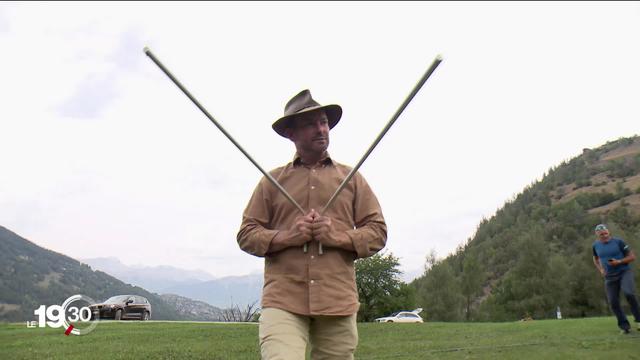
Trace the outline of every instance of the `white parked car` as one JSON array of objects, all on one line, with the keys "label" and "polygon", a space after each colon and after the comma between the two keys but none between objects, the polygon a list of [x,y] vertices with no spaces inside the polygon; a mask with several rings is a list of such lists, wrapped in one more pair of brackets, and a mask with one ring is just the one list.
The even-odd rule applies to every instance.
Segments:
[{"label": "white parked car", "polygon": [[418,314],[423,310],[420,308],[412,311],[402,311],[396,312],[387,317],[383,317],[375,319],[375,322],[386,322],[409,323],[423,323],[423,320]]}]

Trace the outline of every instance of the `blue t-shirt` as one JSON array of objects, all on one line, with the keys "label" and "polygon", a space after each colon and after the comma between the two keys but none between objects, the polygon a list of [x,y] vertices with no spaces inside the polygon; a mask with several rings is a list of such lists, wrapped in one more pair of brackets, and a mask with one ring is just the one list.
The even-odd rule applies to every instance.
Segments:
[{"label": "blue t-shirt", "polygon": [[607,275],[615,275],[629,268],[629,264],[622,264],[617,266],[613,266],[608,263],[608,259],[617,259],[619,260],[623,258],[630,252],[630,248],[622,239],[612,238],[607,242],[605,243],[597,239],[593,244],[593,256],[597,256],[605,270]]}]

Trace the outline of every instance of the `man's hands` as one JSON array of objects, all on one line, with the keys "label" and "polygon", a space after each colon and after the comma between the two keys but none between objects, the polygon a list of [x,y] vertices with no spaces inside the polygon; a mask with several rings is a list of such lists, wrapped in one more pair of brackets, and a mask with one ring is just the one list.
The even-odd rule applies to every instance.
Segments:
[{"label": "man's hands", "polygon": [[618,266],[623,264],[623,261],[618,259],[613,259],[613,258],[608,260],[609,265],[614,266]]},{"label": "man's hands", "polygon": [[312,229],[312,235],[314,239],[320,242],[323,246],[341,248],[349,250],[353,250],[350,239],[345,232],[340,232],[335,230],[332,224],[332,220],[330,217],[322,216],[319,213],[312,209],[311,214],[313,218]]},{"label": "man's hands", "polygon": [[[607,261],[610,266],[614,266],[615,267],[624,264],[623,260],[615,259],[612,258]],[[596,265],[598,269],[602,276],[606,276],[606,272],[605,268],[598,263]]]},{"label": "man's hands", "polygon": [[316,211],[313,208],[307,215],[296,217],[294,223],[290,229],[285,231],[281,231],[274,237],[268,250],[274,252],[282,250],[288,247],[302,246],[309,241],[316,240],[326,247],[336,247],[354,251],[354,249],[348,236],[345,232],[336,231],[333,226],[331,218],[326,216],[322,216]]},{"label": "man's hands", "polygon": [[292,227],[288,230],[278,232],[276,236],[273,239],[269,247],[269,252],[276,252],[284,249],[288,247],[302,246],[306,243],[312,240],[312,230],[313,218],[312,216],[313,210],[306,215],[296,217]]}]

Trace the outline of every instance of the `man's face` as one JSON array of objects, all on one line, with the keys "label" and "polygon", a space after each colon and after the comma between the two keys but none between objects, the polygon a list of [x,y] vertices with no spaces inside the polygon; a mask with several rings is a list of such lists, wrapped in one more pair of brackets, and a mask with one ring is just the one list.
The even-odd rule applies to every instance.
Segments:
[{"label": "man's face", "polygon": [[600,240],[605,241],[609,239],[609,231],[605,229],[606,230],[600,230],[596,231],[596,234],[597,236]]},{"label": "man's face", "polygon": [[294,120],[292,126],[286,130],[288,136],[295,144],[299,152],[318,153],[322,153],[327,150],[329,143],[329,123],[325,111],[313,111]]}]

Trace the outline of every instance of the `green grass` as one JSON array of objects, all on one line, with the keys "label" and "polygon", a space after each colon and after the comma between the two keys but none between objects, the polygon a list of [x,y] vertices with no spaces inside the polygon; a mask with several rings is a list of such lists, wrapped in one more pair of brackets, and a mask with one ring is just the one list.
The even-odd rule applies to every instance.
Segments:
[{"label": "green grass", "polygon": [[[613,358],[640,359],[640,333],[634,329],[631,335],[619,335],[614,317],[601,318],[553,320],[507,323],[452,323],[388,324],[366,323],[359,324],[360,342],[355,356],[359,359],[586,359],[608,359]],[[0,324],[0,359],[235,359],[259,359],[259,351],[257,337],[258,329],[256,324],[218,324],[214,323],[138,322],[101,322],[92,333],[82,336],[65,336],[62,329],[28,329],[25,324]]]}]

